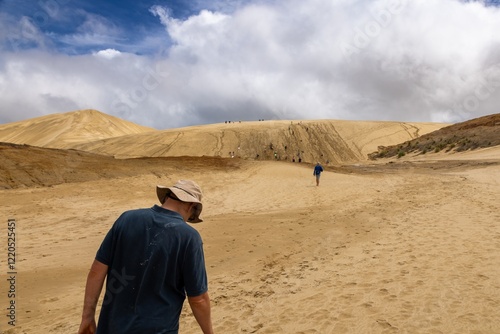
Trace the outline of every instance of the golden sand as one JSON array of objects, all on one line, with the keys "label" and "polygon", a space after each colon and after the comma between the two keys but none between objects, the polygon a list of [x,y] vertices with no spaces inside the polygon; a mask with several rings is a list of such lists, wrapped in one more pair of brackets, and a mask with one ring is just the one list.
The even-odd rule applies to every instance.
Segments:
[{"label": "golden sand", "polygon": [[[159,175],[148,174],[39,187],[0,190],[5,240],[7,218],[16,219],[17,245],[16,327],[10,328],[4,315],[0,323],[2,333],[76,333],[79,325],[86,277],[89,267],[104,236],[120,213],[126,210],[151,206],[156,203],[155,184],[169,185],[182,178],[194,179],[205,191],[204,224],[193,225],[200,232],[204,241],[214,328],[219,333],[500,333],[500,164],[500,149],[493,148],[464,154],[423,156],[375,163],[364,161],[346,166],[331,166],[322,174],[320,187],[316,187],[311,164],[276,161],[239,160],[233,168],[184,167],[179,159],[179,167],[169,166]],[[180,333],[200,333],[197,324],[186,306],[181,319]],[[0,305],[5,310],[8,302],[5,292],[0,295]],[[2,268],[0,279],[4,283],[8,277]]]}]

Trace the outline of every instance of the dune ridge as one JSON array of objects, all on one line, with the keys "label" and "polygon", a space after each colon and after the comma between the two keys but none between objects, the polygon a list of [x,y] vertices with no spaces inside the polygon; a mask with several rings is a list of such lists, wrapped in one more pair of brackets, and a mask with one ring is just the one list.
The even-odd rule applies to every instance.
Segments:
[{"label": "dune ridge", "polygon": [[447,124],[432,123],[325,120],[305,120],[301,121],[281,120],[221,123],[164,130],[156,130],[131,123],[95,110],[83,110],[59,114],[55,114],[0,126],[0,142],[5,142],[50,148],[73,149],[113,156],[118,158],[191,156],[228,157],[262,160],[300,160],[308,162],[320,161],[325,164],[335,164],[365,161],[368,155],[382,145],[392,145],[412,139],[441,128]]},{"label": "dune ridge", "polygon": [[42,147],[67,149],[78,143],[86,142],[94,140],[120,136],[128,134],[155,131],[155,129],[142,126],[103,113],[96,110],[88,109],[74,111],[63,113],[58,113],[16,122],[0,125],[0,142],[5,142],[17,144],[24,144]]},{"label": "dune ridge", "polygon": [[487,148],[500,145],[500,114],[493,114],[469,120],[459,123],[447,126],[435,131],[425,134],[414,139],[403,142],[387,147],[382,146],[377,149],[379,150],[368,155],[370,159],[374,159],[386,157],[401,156],[408,154],[416,155],[431,152],[437,153],[444,150],[446,152],[460,152],[470,150],[475,150],[481,148]]},{"label": "dune ridge", "polygon": [[335,164],[365,161],[368,154],[376,150],[378,146],[401,142],[441,128],[445,124],[360,121],[323,120],[292,121],[274,121],[248,122],[197,126],[130,135],[74,145],[72,148],[101,154],[112,155],[118,158],[140,157],[187,156],[237,157],[244,159],[269,160],[296,160],[300,159],[304,162],[318,162]]}]

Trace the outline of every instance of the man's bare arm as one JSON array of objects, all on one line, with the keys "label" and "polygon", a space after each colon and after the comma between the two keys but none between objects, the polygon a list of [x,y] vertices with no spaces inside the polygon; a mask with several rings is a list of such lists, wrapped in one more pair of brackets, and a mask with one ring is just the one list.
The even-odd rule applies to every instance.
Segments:
[{"label": "man's bare arm", "polygon": [[198,296],[192,297],[188,297],[188,301],[195,317],[204,334],[212,334],[214,333],[212,325],[211,316],[211,312],[210,301],[209,296],[207,291],[203,294]]},{"label": "man's bare arm", "polygon": [[78,334],[91,334],[95,333],[96,329],[95,315],[97,304],[108,270],[108,266],[96,260],[94,260],[89,272],[87,279],[82,316],[82,321],[79,329]]}]

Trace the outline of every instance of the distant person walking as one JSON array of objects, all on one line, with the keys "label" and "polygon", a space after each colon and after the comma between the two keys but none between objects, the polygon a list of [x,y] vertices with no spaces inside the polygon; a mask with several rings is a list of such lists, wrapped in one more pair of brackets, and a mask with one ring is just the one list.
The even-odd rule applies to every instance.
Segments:
[{"label": "distant person walking", "polygon": [[314,168],[313,175],[315,176],[316,180],[316,185],[319,186],[320,176],[323,171],[323,168],[319,162],[318,162]]},{"label": "distant person walking", "polygon": [[[203,333],[213,334],[210,303],[202,240],[198,232],[185,222],[195,223],[202,222],[200,215],[202,208],[202,193],[200,188],[195,182],[188,180],[181,180],[171,187],[157,186],[156,191],[161,206],[155,205],[150,208],[127,211],[118,218],[105,237],[97,253],[87,278],[82,318],[78,334],[150,334],[165,333],[176,334],[179,330],[179,320],[186,295],[192,311]],[[97,325],[95,319],[96,306],[106,278],[106,290]]]}]

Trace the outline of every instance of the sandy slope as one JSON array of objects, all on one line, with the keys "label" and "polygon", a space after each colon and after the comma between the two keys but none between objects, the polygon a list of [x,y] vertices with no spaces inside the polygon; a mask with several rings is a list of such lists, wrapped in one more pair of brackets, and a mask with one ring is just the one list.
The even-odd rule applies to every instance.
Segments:
[{"label": "sandy slope", "polygon": [[192,156],[235,157],[246,159],[269,160],[285,160],[300,159],[305,162],[317,162],[336,164],[366,160],[368,154],[377,150],[379,146],[393,145],[412,139],[441,128],[448,124],[326,120],[306,121],[276,121],[236,122],[187,127],[160,131],[140,126],[94,110],[82,110],[60,114],[55,114],[14,123],[0,125],[0,142],[5,142],[51,148],[75,149],[123,158],[138,157]]},{"label": "sandy slope", "polygon": [[159,175],[163,174],[166,169],[170,169],[182,165],[186,165],[185,169],[202,166],[214,170],[224,168],[238,168],[240,159],[207,158],[187,157],[144,158],[128,159],[114,159],[113,157],[94,154],[81,151],[40,148],[31,146],[0,143],[0,189],[8,189],[28,187],[51,186],[66,183],[72,183],[103,179],[107,179],[146,174]]},{"label": "sandy slope", "polygon": [[[0,321],[0,333],[76,333],[80,319],[86,274],[102,238],[120,213],[128,209],[152,206],[157,200],[153,189],[157,183],[169,185],[182,178],[195,179],[203,188],[206,196],[204,214],[206,223],[195,225],[204,239],[215,328],[217,333],[500,333],[498,310],[500,306],[500,147],[449,155],[439,153],[389,160],[365,161],[364,155],[389,142],[405,140],[439,125],[411,125],[406,123],[372,122],[304,121],[300,124],[280,121],[227,124],[154,132],[106,140],[106,146],[92,142],[92,150],[121,155],[191,155],[227,156],[229,151],[237,151],[236,158],[190,157],[123,160],[81,152],[0,145],[0,181],[12,189],[0,189],[3,219],[16,218],[17,246],[16,327],[11,328],[3,314]],[[300,151],[305,161],[315,161],[318,156],[333,161],[322,175],[320,187],[315,187],[311,164],[272,161],[275,149],[282,158],[288,152]],[[84,141],[85,135],[49,137],[42,126],[39,138],[67,144]],[[199,333],[198,327],[187,308],[181,318],[181,333]],[[0,307],[5,310],[9,302],[3,292],[0,296]],[[0,242],[7,243],[7,229],[4,223]],[[6,269],[2,268],[0,282],[7,282]],[[2,263],[8,258],[4,248]],[[262,159],[252,160],[257,153]]]},{"label": "sandy slope", "polygon": [[244,159],[271,160],[276,158],[289,161],[300,158],[306,162],[343,163],[366,160],[367,154],[377,150],[377,146],[399,143],[440,128],[445,124],[427,123],[413,123],[358,121],[320,120],[318,121],[273,121],[220,124],[207,125],[160,131],[153,133],[145,133],[101,140],[73,146],[77,149],[98,153],[111,155],[121,158],[143,156],[155,157],[164,156],[212,156],[229,157],[233,155]]},{"label": "sandy slope", "polygon": [[[129,208],[148,207],[155,203],[154,184],[170,184],[181,178],[194,178],[205,189],[206,201],[204,216],[206,223],[195,225],[204,239],[213,308],[214,326],[218,333],[500,333],[500,224],[499,196],[500,192],[500,155],[490,152],[488,161],[396,162],[389,164],[362,165],[338,172],[326,171],[322,176],[320,188],[313,185],[312,166],[287,162],[242,161],[232,168],[215,168],[185,164],[165,167],[163,173],[138,175],[37,188],[0,190],[3,216],[17,219],[18,246],[17,327],[9,330],[4,317],[0,325],[4,333],[77,333],[87,270],[104,235],[119,214]],[[181,320],[181,333],[198,333],[197,325],[187,309]],[[1,294],[0,306],[7,303],[5,294]],[[2,271],[0,280],[5,282],[6,276]]]},{"label": "sandy slope", "polygon": [[121,136],[126,134],[156,131],[154,129],[138,125],[100,112],[95,110],[80,110],[58,114],[52,114],[45,116],[17,122],[0,125],[0,142],[6,142],[18,144],[26,144],[34,146],[57,148],[71,148],[74,144],[100,139]]}]

